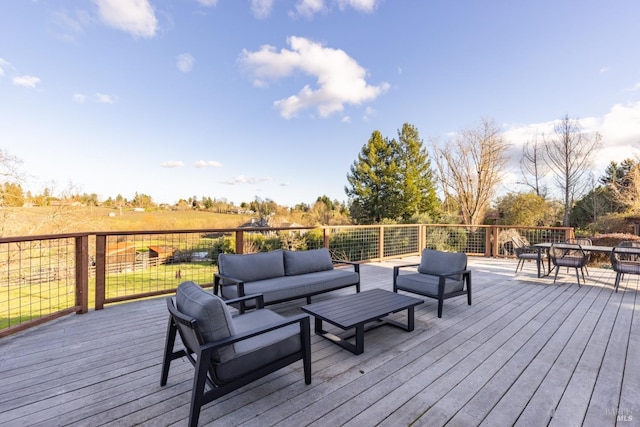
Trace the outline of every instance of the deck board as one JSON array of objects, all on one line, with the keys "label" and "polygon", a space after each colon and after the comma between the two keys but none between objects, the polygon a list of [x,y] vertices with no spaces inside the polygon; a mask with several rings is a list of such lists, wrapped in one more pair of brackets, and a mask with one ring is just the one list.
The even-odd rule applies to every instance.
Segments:
[{"label": "deck board", "polygon": [[[640,319],[639,276],[626,275],[617,294],[611,291],[615,276],[611,270],[590,267],[586,284],[579,288],[572,272],[561,271],[555,285],[552,278],[537,278],[534,267],[515,274],[515,260],[470,258],[469,267],[473,272],[473,305],[468,307],[465,296],[445,301],[442,319],[436,318],[437,301],[428,299],[416,308],[413,333],[383,326],[365,333],[365,352],[357,356],[312,334],[312,384],[304,385],[301,361],[259,380],[202,408],[199,425],[224,426],[303,426],[378,425],[471,426],[547,425],[640,426]],[[164,298],[114,305],[82,315],[71,315],[0,340],[0,425],[165,426],[186,424],[193,371],[187,360],[173,362],[167,386],[160,387],[159,380],[167,318]],[[361,265],[362,289],[391,288],[392,266],[417,261],[418,257],[401,260]],[[285,315],[297,314],[305,299],[269,307]],[[352,289],[314,297],[314,301],[351,293]],[[405,313],[393,314],[403,321]]]}]

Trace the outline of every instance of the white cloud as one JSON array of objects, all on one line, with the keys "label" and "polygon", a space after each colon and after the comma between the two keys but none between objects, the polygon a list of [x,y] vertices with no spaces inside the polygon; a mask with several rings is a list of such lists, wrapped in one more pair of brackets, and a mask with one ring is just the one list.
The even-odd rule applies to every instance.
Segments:
[{"label": "white cloud", "polygon": [[388,83],[383,83],[378,86],[368,85],[365,79],[368,72],[342,50],[324,47],[320,44],[301,37],[291,36],[287,41],[292,50],[283,49],[277,52],[274,46],[264,45],[259,51],[253,52],[243,50],[240,61],[256,78],[254,85],[259,86],[265,84],[267,80],[273,80],[290,76],[297,71],[301,71],[308,75],[315,77],[318,88],[314,89],[307,84],[295,95],[274,102],[274,106],[280,110],[281,116],[288,119],[293,117],[306,108],[316,108],[321,117],[327,117],[333,113],[343,110],[345,104],[358,105],[375,99],[390,88]]},{"label": "white cloud", "polygon": [[179,70],[184,73],[187,73],[191,71],[193,67],[195,62],[195,58],[191,54],[187,53],[182,54],[178,55],[176,65]]},{"label": "white cloud", "polygon": [[310,17],[317,13],[322,12],[327,10],[324,3],[324,0],[300,0],[295,6],[296,13],[303,16]]},{"label": "white cloud", "polygon": [[380,0],[338,0],[338,4],[340,9],[344,9],[350,7],[359,11],[368,13],[373,12]]},{"label": "white cloud", "polygon": [[636,91],[640,90],[640,82],[637,83],[629,89],[627,90],[632,91]]},{"label": "white cloud", "polygon": [[[591,171],[596,177],[601,176],[608,165],[613,161],[620,163],[626,158],[639,159],[640,149],[640,102],[625,104],[615,104],[607,113],[600,117],[591,117],[579,119],[580,125],[584,132],[592,133],[597,132],[601,134],[603,146],[592,157],[593,161]],[[524,143],[528,141],[533,141],[536,137],[541,145],[545,136],[549,137],[554,134],[554,127],[558,120],[526,125],[511,126],[504,134],[512,145],[509,155],[511,173],[520,178],[519,162],[522,155],[521,150]]]},{"label": "white cloud", "polygon": [[14,77],[13,80],[13,84],[19,86],[21,86],[31,88],[35,88],[37,84],[41,81],[39,77],[25,75],[25,76]]},{"label": "white cloud", "polygon": [[184,166],[184,163],[181,161],[167,161],[163,163],[160,166],[164,168],[179,168]]},{"label": "white cloud", "polygon": [[155,36],[158,27],[158,23],[153,9],[148,0],[94,0],[98,7],[100,19],[108,26],[127,32],[137,37],[151,38]]},{"label": "white cloud", "polygon": [[96,102],[100,103],[109,104],[114,104],[116,100],[114,96],[106,94],[98,93],[95,94],[96,98]]},{"label": "white cloud", "polygon": [[250,6],[252,13],[255,17],[259,19],[263,19],[269,16],[273,7],[273,0],[250,0]]},{"label": "white cloud", "polygon": [[219,0],[198,0],[198,3],[206,7],[213,7],[217,5],[218,1]]},{"label": "white cloud", "polygon": [[240,175],[223,182],[221,183],[231,185],[248,184],[253,185],[273,180],[269,177],[262,178],[254,177],[247,177],[243,175]]},{"label": "white cloud", "polygon": [[78,103],[83,104],[86,100],[86,95],[85,95],[81,93],[74,93],[73,96],[73,100]]},{"label": "white cloud", "polygon": [[198,161],[193,165],[197,168],[201,168],[216,167],[220,167],[224,166],[220,162],[211,160],[212,161],[207,161],[199,160],[201,161]]},{"label": "white cloud", "polygon": [[[294,7],[295,13],[290,14],[294,16],[299,15],[309,18],[318,13],[326,13],[330,8],[326,0],[298,0]],[[370,13],[374,11],[380,0],[334,0],[340,10],[344,10],[350,8],[354,9],[360,12]]]},{"label": "white cloud", "polygon": [[0,58],[0,77],[3,77],[5,74],[5,68],[8,68],[10,65],[11,64],[2,58]]}]

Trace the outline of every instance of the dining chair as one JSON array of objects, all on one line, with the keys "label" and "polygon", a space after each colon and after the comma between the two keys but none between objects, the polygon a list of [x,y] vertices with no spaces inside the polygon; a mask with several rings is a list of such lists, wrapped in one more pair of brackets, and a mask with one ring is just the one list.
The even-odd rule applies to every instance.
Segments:
[{"label": "dining chair", "polygon": [[611,253],[610,258],[612,267],[616,274],[615,282],[614,286],[615,292],[618,292],[620,281],[624,278],[624,274],[640,274],[640,241],[623,241],[614,247]]},{"label": "dining chair", "polygon": [[549,256],[553,264],[556,271],[554,278],[554,284],[556,281],[560,267],[575,268],[578,285],[581,286],[580,277],[580,273],[582,273],[582,279],[585,283],[584,271],[588,258],[581,246],[582,245],[563,242],[561,243],[553,243],[549,250]]},{"label": "dining chair", "polygon": [[[593,244],[591,239],[587,238],[577,237],[579,238],[570,238],[566,240],[566,243],[577,244],[581,245],[582,246],[592,246]],[[589,251],[584,251],[585,255],[587,256],[587,260],[584,269],[588,277],[589,273],[587,267],[588,262],[589,263],[590,259],[590,255],[591,255]]]},{"label": "dining chair", "polygon": [[512,237],[512,246],[518,260],[515,272],[522,271],[525,261],[534,261],[537,263],[538,271],[540,268],[539,262],[540,263],[544,272],[544,261],[547,257],[546,251],[542,251],[539,249],[532,246],[524,237],[518,235]]}]

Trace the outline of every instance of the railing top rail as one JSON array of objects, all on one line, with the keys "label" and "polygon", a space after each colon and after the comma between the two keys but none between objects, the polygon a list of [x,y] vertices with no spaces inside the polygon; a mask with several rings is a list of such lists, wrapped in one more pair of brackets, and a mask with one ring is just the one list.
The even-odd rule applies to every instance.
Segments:
[{"label": "railing top rail", "polygon": [[92,235],[96,233],[84,232],[80,233],[72,233],[56,234],[40,235],[20,236],[0,237],[0,243],[11,243],[31,241],[42,240],[49,240],[62,239],[82,237]]}]

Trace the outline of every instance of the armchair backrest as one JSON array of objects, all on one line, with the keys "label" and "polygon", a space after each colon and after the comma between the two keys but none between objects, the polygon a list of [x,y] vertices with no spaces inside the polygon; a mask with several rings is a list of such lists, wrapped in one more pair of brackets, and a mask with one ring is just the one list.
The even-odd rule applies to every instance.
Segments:
[{"label": "armchair backrest", "polygon": [[[178,286],[176,296],[176,311],[186,317],[192,319],[196,322],[190,322],[191,326],[183,324],[177,324],[183,342],[187,348],[194,352],[199,345],[229,337],[235,334],[232,318],[227,306],[222,299],[210,292],[206,291],[198,285],[191,281],[182,283]],[[235,349],[232,344],[213,351],[212,361],[219,363],[225,362],[235,357]]]},{"label": "armchair backrest", "polygon": [[424,249],[422,252],[420,264],[418,268],[418,272],[422,273],[439,275],[453,273],[466,270],[467,266],[467,255],[462,252],[453,253],[440,251],[429,249]]}]

